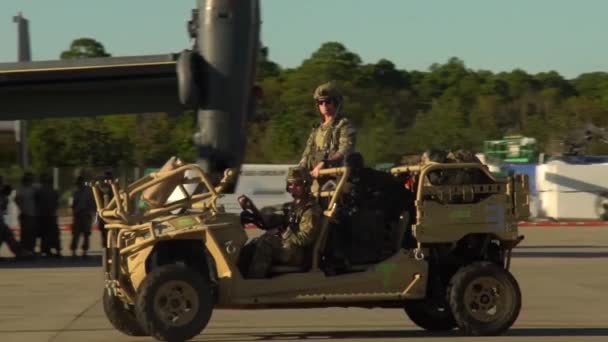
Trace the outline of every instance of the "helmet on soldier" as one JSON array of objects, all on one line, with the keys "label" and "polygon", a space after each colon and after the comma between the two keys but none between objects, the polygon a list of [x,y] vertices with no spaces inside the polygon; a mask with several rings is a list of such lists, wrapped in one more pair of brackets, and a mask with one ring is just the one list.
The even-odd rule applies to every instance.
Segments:
[{"label": "helmet on soldier", "polygon": [[285,190],[293,196],[295,197],[299,197],[303,195],[309,191],[308,186],[311,184],[312,180],[306,168],[301,167],[292,167],[288,169],[286,180],[286,185]]},{"label": "helmet on soldier", "polygon": [[334,100],[336,105],[340,105],[342,102],[342,95],[334,82],[332,81],[320,85],[314,90],[313,97],[315,101],[328,100]]},{"label": "helmet on soldier", "polygon": [[308,184],[310,184],[311,180],[311,176],[305,168],[297,166],[298,167],[290,167],[288,170],[286,180],[287,183]]}]

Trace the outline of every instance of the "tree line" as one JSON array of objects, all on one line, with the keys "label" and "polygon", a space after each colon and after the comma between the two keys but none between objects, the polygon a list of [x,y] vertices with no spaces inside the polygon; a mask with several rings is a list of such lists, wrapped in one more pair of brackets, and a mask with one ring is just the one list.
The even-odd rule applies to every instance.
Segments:
[{"label": "tree line", "polygon": [[[316,86],[329,80],[337,81],[344,94],[344,111],[357,127],[357,150],[362,153],[367,163],[395,162],[401,155],[419,153],[430,148],[450,149],[461,148],[480,151],[484,140],[498,139],[507,134],[520,134],[536,138],[542,152],[559,155],[559,143],[570,130],[591,123],[601,127],[608,127],[608,73],[600,71],[582,74],[573,79],[566,79],[555,71],[531,74],[521,69],[496,73],[491,71],[470,69],[461,59],[454,57],[443,63],[432,64],[426,71],[398,69],[391,61],[383,59],[373,63],[363,63],[360,57],[339,42],[325,42],[296,68],[284,68],[271,60],[267,48],[262,48],[259,55],[257,81],[264,94],[258,102],[256,115],[249,124],[246,163],[293,163],[299,159],[311,127],[319,119],[311,95]],[[159,166],[171,155],[178,155],[188,161],[195,161],[196,151],[192,138],[196,128],[195,113],[187,112],[176,117],[165,114],[120,115],[80,118],[31,120],[28,140],[32,163],[36,171],[55,166],[87,166],[104,165]],[[88,38],[74,40],[70,47],[61,54],[61,58],[79,58],[109,56],[101,43]],[[590,145],[588,152],[594,154],[608,153],[608,145]]]}]

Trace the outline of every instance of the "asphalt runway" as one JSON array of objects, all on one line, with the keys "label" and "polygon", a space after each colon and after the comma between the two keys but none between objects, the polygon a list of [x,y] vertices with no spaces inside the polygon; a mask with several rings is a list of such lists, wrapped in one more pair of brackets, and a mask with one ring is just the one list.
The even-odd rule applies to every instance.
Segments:
[{"label": "asphalt runway", "polygon": [[[475,339],[481,341],[553,341],[608,341],[608,335],[608,242],[608,227],[577,228],[557,228],[527,227],[519,231],[527,237],[515,251],[511,269],[521,285],[523,297],[522,311],[514,326],[505,336]],[[96,233],[92,242],[94,249],[89,260],[67,257],[60,260],[43,260],[32,262],[16,262],[6,258],[0,261],[0,342],[24,341],[85,342],[106,341],[153,341],[149,338],[131,338],[114,331],[103,314],[100,301],[103,283],[100,271],[99,238]],[[401,310],[361,309],[309,309],[305,310],[268,310],[254,311],[216,310],[208,328],[193,341],[241,342],[252,341],[325,341],[331,339],[346,341],[471,341],[470,337],[461,336],[457,331],[446,334],[430,334],[414,326]],[[0,251],[0,256],[8,256],[5,245]],[[69,238],[66,232],[64,247]]]}]

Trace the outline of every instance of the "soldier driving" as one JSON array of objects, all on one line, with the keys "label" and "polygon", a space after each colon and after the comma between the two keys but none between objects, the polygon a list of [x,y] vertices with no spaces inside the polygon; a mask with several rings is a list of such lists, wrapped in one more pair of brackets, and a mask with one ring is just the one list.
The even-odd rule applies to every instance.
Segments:
[{"label": "soldier driving", "polygon": [[[309,192],[311,180],[307,170],[301,167],[293,167],[288,170],[286,182],[287,189],[294,199],[292,202],[288,203],[285,213],[285,229],[280,233],[275,229],[269,230],[256,240],[252,258],[249,264],[247,274],[248,278],[263,278],[267,276],[273,264],[279,263],[285,265],[304,267],[311,261],[306,258],[308,249],[312,247],[320,229],[321,215],[321,209]],[[243,195],[239,200],[249,200]]]},{"label": "soldier driving", "polygon": [[341,111],[343,104],[343,98],[341,93],[333,82],[328,82],[317,87],[313,95],[317,109],[320,115],[320,123],[315,125],[307,141],[305,149],[300,160],[299,165],[308,169],[312,177],[318,178],[320,169],[330,167],[341,166],[347,155],[353,152],[356,140],[356,130],[352,123],[342,115]]}]

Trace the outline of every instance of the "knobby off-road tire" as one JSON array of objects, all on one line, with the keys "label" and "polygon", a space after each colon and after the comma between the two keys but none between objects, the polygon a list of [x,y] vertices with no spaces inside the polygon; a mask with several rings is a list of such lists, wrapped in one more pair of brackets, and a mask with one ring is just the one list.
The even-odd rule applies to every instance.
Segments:
[{"label": "knobby off-road tire", "polygon": [[136,302],[136,316],[141,325],[154,337],[159,340],[173,342],[188,340],[197,335],[205,328],[211,317],[214,304],[209,278],[184,265],[166,265],[158,268],[149,273],[140,286]]},{"label": "knobby off-road tire", "polygon": [[129,336],[148,336],[148,335],[139,323],[135,315],[134,309],[131,307],[126,307],[124,303],[118,298],[109,294],[107,290],[104,290],[102,299],[104,312],[113,327],[122,333]]},{"label": "knobby off-road tire", "polygon": [[451,279],[448,292],[449,302],[454,317],[460,329],[467,335],[482,336],[500,335],[509,329],[518,317],[521,307],[521,293],[517,282],[512,275],[501,267],[489,262],[477,262],[460,269]]},{"label": "knobby off-road tire", "polygon": [[404,310],[409,318],[418,326],[428,331],[438,332],[441,331],[449,331],[458,326],[457,325],[450,307],[445,301],[442,302],[434,300],[416,300],[405,302]]}]

